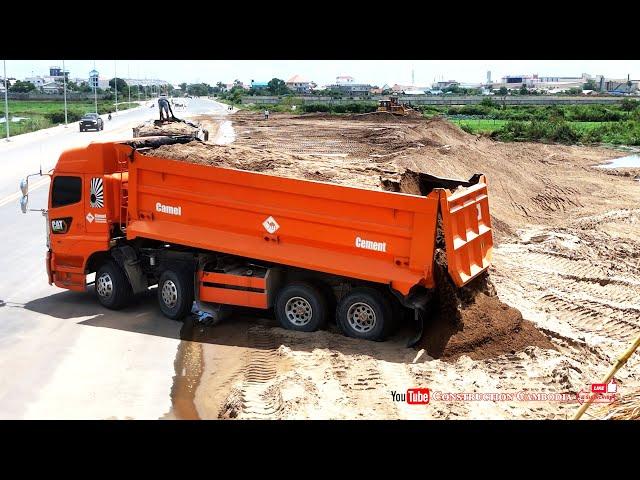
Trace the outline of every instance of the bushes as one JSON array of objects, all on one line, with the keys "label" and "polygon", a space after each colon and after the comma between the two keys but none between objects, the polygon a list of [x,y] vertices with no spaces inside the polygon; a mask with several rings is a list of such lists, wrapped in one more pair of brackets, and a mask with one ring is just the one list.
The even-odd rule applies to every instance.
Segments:
[{"label": "bushes", "polygon": [[377,109],[377,105],[373,103],[355,102],[350,103],[337,103],[333,104],[321,103],[309,103],[302,105],[302,111],[309,113],[314,112],[337,113],[367,113],[375,111]]},{"label": "bushes", "polygon": [[535,120],[530,122],[518,121],[510,121],[499,129],[492,133],[493,138],[504,141],[542,141],[558,143],[571,144],[581,141],[582,137],[581,133],[574,129],[571,125],[564,121],[560,121],[548,122]]},{"label": "bushes", "polygon": [[568,144],[581,143],[605,143],[625,145],[640,145],[640,122],[631,120],[622,122],[604,123],[591,129],[585,130],[575,128],[564,120],[550,122],[540,121],[525,122],[521,121],[510,121],[502,127],[491,134],[492,138],[503,141],[538,141]]},{"label": "bushes", "polygon": [[[60,112],[54,112],[48,113],[44,115],[46,119],[50,121],[53,124],[60,124],[65,122],[65,116],[64,111]],[[67,118],[68,122],[74,122],[79,121],[82,116],[82,114],[76,111],[70,110],[67,113]]]},{"label": "bushes", "polygon": [[584,142],[592,142],[628,145],[640,145],[640,122],[634,121],[627,121],[601,125],[585,133],[584,138]]}]

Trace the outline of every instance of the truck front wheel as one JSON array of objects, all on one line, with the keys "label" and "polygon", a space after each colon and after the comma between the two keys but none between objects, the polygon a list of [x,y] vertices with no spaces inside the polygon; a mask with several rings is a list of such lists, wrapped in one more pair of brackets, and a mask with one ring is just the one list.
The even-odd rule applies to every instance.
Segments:
[{"label": "truck front wheel", "polygon": [[159,279],[157,292],[158,296],[158,303],[163,314],[167,317],[174,320],[181,320],[190,313],[194,299],[194,282],[193,275],[183,270],[165,270],[161,275]]},{"label": "truck front wheel", "polygon": [[282,327],[292,330],[308,332],[315,331],[323,327],[326,323],[327,311],[327,303],[325,298],[319,289],[310,284],[302,282],[296,282],[285,286],[279,293],[275,305],[275,313],[278,320]]},{"label": "truck front wheel", "polygon": [[117,310],[125,307],[132,295],[132,288],[123,270],[114,261],[106,261],[100,268],[96,274],[95,281],[95,288],[98,300],[105,307],[113,310]]},{"label": "truck front wheel", "polygon": [[378,341],[384,339],[392,323],[392,309],[387,297],[373,288],[359,287],[354,289],[342,298],[337,307],[337,322],[342,331],[349,337]]}]

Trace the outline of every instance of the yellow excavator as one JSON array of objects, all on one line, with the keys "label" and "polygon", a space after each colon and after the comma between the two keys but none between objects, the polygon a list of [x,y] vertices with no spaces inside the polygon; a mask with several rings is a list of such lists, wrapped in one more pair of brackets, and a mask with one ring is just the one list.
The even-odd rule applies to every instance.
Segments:
[{"label": "yellow excavator", "polygon": [[414,115],[418,113],[418,112],[406,104],[400,104],[397,96],[392,96],[387,100],[380,100],[378,105],[377,112],[385,112],[400,116]]}]

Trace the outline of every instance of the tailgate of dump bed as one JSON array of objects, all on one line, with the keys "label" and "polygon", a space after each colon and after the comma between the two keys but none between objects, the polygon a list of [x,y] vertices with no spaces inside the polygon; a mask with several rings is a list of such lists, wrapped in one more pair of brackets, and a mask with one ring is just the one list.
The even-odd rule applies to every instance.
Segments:
[{"label": "tailgate of dump bed", "polygon": [[447,255],[448,271],[455,284],[460,287],[466,284],[481,273],[488,269],[491,261],[493,242],[486,181],[485,177],[481,175],[476,184],[464,187],[460,186],[455,191],[440,189],[440,205]]}]

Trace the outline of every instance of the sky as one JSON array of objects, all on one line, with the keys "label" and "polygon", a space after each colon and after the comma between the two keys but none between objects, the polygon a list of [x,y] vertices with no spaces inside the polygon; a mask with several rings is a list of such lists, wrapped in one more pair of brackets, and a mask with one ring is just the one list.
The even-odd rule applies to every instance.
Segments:
[{"label": "sky", "polygon": [[[460,82],[478,83],[486,81],[487,71],[492,71],[492,81],[499,81],[504,75],[537,74],[544,76],[580,76],[583,72],[595,75],[602,74],[609,78],[626,78],[629,73],[632,79],[640,79],[640,61],[607,60],[414,60],[178,60],[69,60],[64,63],[72,78],[87,78],[89,71],[95,67],[103,78],[113,77],[161,79],[176,84],[205,82],[213,85],[219,81],[230,83],[237,79],[249,84],[251,80],[267,81],[274,77],[286,80],[297,74],[320,85],[334,83],[337,75],[349,75],[354,77],[355,82],[376,85],[411,84],[412,69],[415,73],[415,85],[428,86],[435,80],[456,80]],[[48,67],[54,65],[62,66],[62,60],[6,60],[7,77],[21,78],[48,74]]]}]

